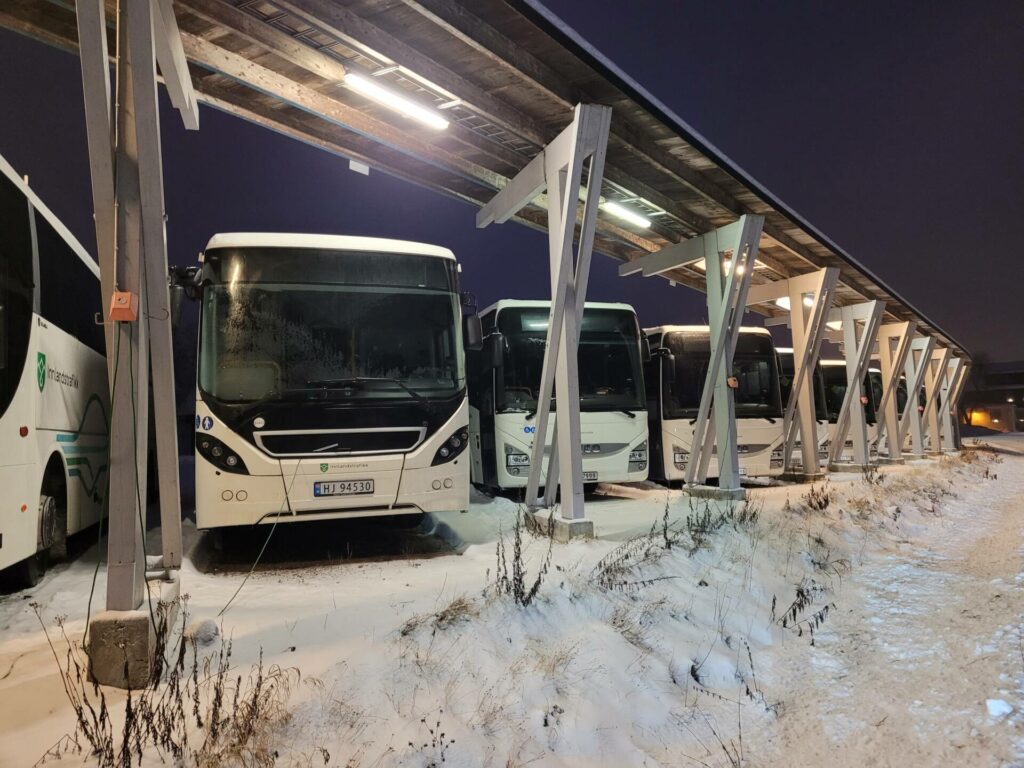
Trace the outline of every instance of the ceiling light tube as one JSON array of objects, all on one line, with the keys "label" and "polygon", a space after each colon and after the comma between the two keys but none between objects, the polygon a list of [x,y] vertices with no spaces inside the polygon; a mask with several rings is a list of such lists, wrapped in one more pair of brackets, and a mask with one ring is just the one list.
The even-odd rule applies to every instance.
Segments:
[{"label": "ceiling light tube", "polygon": [[609,214],[639,228],[649,228],[651,224],[649,219],[622,205],[611,201],[601,203],[600,207]]},{"label": "ceiling light tube", "polygon": [[357,73],[348,73],[344,81],[345,85],[357,92],[389,108],[436,130],[443,130],[448,127],[449,121],[442,117],[433,109],[422,105],[383,86],[364,76]]}]

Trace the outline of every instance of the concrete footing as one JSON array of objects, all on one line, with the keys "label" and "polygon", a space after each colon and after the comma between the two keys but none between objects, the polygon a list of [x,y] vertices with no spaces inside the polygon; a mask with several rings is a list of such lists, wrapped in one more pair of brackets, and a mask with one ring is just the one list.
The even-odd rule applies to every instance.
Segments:
[{"label": "concrete footing", "polygon": [[179,585],[176,572],[166,572],[162,578],[153,578],[146,582],[155,615],[151,615],[148,601],[138,609],[130,611],[105,611],[91,618],[88,628],[87,652],[90,676],[96,683],[123,689],[141,689],[150,683],[157,644],[154,620],[161,621],[161,611],[169,628],[175,623]]},{"label": "concrete footing", "polygon": [[533,524],[544,534],[548,534],[550,530],[549,526],[554,526],[552,534],[555,540],[561,543],[567,543],[574,539],[587,539],[594,538],[594,526],[592,520],[585,518],[567,520],[556,514],[552,514],[550,510],[532,510],[528,514]]},{"label": "concrete footing", "polygon": [[745,501],[747,497],[747,493],[745,489],[741,488],[735,489],[724,489],[716,486],[694,485],[690,486],[684,485],[683,490],[692,497],[722,500]]},{"label": "concrete footing", "polygon": [[899,458],[879,457],[877,461],[881,465],[902,465],[906,463],[906,459],[901,457]]},{"label": "concrete footing", "polygon": [[97,683],[124,689],[141,689],[150,683],[156,644],[156,635],[148,608],[131,611],[105,611],[90,619],[87,651],[91,678]]},{"label": "concrete footing", "polygon": [[925,454],[919,453],[908,453],[904,455],[904,460],[922,460],[926,458]]},{"label": "concrete footing", "polygon": [[868,471],[873,468],[877,468],[877,465],[871,463],[867,464],[851,463],[842,462],[840,463],[831,463],[828,468],[830,472],[850,472],[855,473]]}]

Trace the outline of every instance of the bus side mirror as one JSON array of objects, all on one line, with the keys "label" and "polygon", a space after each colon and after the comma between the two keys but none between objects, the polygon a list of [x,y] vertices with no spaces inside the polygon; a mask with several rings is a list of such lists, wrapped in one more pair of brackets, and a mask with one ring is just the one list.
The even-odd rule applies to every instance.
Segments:
[{"label": "bus side mirror", "polygon": [[483,343],[483,339],[481,319],[476,312],[465,316],[464,337],[464,345],[467,350],[476,351],[481,350]]},{"label": "bus side mirror", "polygon": [[490,369],[500,369],[503,365],[504,360],[505,344],[504,336],[499,332],[494,332],[486,338],[487,346],[485,361],[486,366]]},{"label": "bus side mirror", "polygon": [[643,363],[649,363],[652,359],[652,354],[649,340],[646,334],[642,332],[640,341],[641,345],[641,358]]},{"label": "bus side mirror", "polygon": [[185,291],[183,287],[172,283],[169,287],[169,315],[172,327],[177,327],[180,321]]},{"label": "bus side mirror", "polygon": [[176,326],[180,320],[184,298],[194,300],[199,299],[202,275],[201,268],[197,266],[189,266],[187,267],[170,267],[168,274],[169,296],[169,313],[172,326]]}]

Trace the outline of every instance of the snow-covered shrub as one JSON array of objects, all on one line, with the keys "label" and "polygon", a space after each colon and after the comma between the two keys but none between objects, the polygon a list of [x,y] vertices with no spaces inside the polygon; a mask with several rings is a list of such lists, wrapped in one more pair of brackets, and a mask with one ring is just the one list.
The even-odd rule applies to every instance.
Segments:
[{"label": "snow-covered shrub", "polygon": [[[269,733],[289,717],[285,704],[301,676],[297,669],[263,665],[262,651],[246,677],[231,668],[232,643],[222,639],[219,648],[209,656],[201,657],[195,636],[187,632],[187,596],[172,603],[159,603],[155,612],[155,664],[150,685],[140,690],[128,690],[122,726],[118,727],[102,687],[89,678],[88,659],[81,644],[68,637],[61,617],[55,620],[67,652],[60,658],[37,603],[32,606],[49,642],[66,695],[76,717],[76,729],[46,753],[56,757],[69,752],[84,754],[102,768],[127,768],[149,764],[163,755],[172,757],[175,764],[200,768],[237,765],[262,767],[274,765],[276,759]],[[177,631],[170,625],[175,609],[180,610],[181,622]]]}]

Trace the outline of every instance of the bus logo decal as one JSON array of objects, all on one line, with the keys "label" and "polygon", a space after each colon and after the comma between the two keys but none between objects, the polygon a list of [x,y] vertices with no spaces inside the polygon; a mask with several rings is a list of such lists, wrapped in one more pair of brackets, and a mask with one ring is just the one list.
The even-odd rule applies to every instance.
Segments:
[{"label": "bus logo decal", "polygon": [[37,382],[40,392],[42,392],[44,388],[46,380],[46,355],[40,351],[37,355]]},{"label": "bus logo decal", "polygon": [[524,426],[523,431],[526,434],[533,434],[537,431],[535,426],[526,425],[528,426]]},{"label": "bus logo decal", "polygon": [[322,463],[318,466],[320,466],[320,470],[322,473],[326,473],[328,471],[329,465],[326,463]]},{"label": "bus logo decal", "polygon": [[213,425],[213,421],[211,417],[207,416],[203,418],[202,427],[205,431],[209,431]]}]

